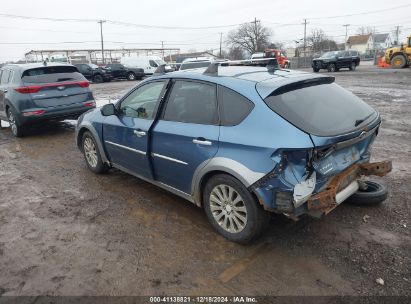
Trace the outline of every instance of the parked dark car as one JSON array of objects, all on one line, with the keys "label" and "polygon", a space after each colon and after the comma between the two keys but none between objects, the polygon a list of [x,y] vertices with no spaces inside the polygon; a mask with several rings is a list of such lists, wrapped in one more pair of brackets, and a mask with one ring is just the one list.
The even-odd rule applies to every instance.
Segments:
[{"label": "parked dark car", "polygon": [[326,69],[330,72],[335,72],[342,68],[347,68],[353,72],[360,63],[360,59],[359,55],[357,51],[349,50],[351,51],[336,51],[328,52],[324,53],[321,57],[313,59],[312,64],[313,71],[316,72],[320,71],[322,69]]},{"label": "parked dark car", "polygon": [[95,102],[92,93],[89,88],[89,83],[82,74],[78,72],[77,68],[71,65],[51,63],[47,64],[37,64],[25,64],[19,65],[15,64],[3,66],[0,70],[0,119],[4,120],[9,122],[13,135],[19,137],[23,135],[25,127],[30,124],[47,120],[60,120],[70,118],[76,118],[90,109],[95,107]]},{"label": "parked dark car", "polygon": [[81,74],[83,74],[85,78],[94,82],[97,83],[107,82],[112,80],[113,78],[110,70],[108,69],[102,68],[94,64],[75,64],[75,65]]},{"label": "parked dark car", "polygon": [[379,113],[353,94],[334,83],[334,77],[280,69],[249,66],[226,66],[224,62],[212,62],[209,67],[181,71],[167,74],[157,70],[155,75],[142,81],[115,104],[109,104],[86,113],[79,118],[76,130],[77,145],[84,154],[88,168],[95,173],[102,173],[113,167],[152,183],[186,199],[203,208],[213,227],[225,237],[233,241],[244,243],[254,240],[268,225],[271,212],[282,213],[295,220],[306,215],[318,218],[328,213],[344,201],[355,199],[370,204],[380,203],[387,198],[387,188],[378,182],[365,181],[360,177],[370,175],[383,176],[391,170],[391,161],[370,163],[372,143],[377,135],[381,120]]},{"label": "parked dark car", "polygon": [[140,80],[144,77],[145,73],[144,74],[144,69],[140,68],[130,68],[118,63],[112,63],[114,64],[110,64],[106,65],[106,69],[110,70],[111,74],[114,79],[126,79],[131,81],[132,80]]}]

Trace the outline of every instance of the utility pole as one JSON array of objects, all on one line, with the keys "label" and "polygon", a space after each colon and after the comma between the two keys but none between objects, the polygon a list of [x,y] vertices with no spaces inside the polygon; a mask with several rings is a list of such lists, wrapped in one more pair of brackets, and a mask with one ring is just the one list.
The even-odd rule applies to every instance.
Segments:
[{"label": "utility pole", "polygon": [[220,33],[220,48],[219,57],[222,58],[222,39],[223,33]]},{"label": "utility pole", "polygon": [[107,21],[104,20],[101,20],[97,22],[100,24],[101,43],[101,47],[102,59],[103,66],[105,63],[104,52],[104,48],[103,31],[103,23]]},{"label": "utility pole", "polygon": [[347,49],[347,42],[348,30],[348,26],[349,28],[350,24],[345,24],[343,25],[346,29],[345,38],[345,42],[344,46],[345,44],[345,49]]},{"label": "utility pole", "polygon": [[303,21],[304,27],[304,46],[303,44],[304,57],[306,57],[306,39],[307,41],[306,36],[306,31],[307,23],[307,19],[304,19],[304,23]]},{"label": "utility pole", "polygon": [[396,44],[399,45],[399,38],[400,30],[400,26],[396,26],[396,32],[395,30],[396,34]]},{"label": "utility pole", "polygon": [[164,41],[161,41],[162,49],[162,58],[164,61]]},{"label": "utility pole", "polygon": [[258,50],[258,31],[257,22],[259,22],[255,16],[255,19],[253,23],[254,23],[254,28],[255,38],[255,42],[254,51],[257,52]]}]

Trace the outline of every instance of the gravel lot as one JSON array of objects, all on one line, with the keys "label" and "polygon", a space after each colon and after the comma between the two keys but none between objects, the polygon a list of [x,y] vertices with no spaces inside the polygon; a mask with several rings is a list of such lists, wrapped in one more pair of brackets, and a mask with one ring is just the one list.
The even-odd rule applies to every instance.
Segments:
[{"label": "gravel lot", "polygon": [[[373,160],[393,159],[393,172],[381,180],[388,184],[391,194],[385,203],[377,207],[355,207],[344,204],[322,219],[295,223],[280,216],[275,216],[269,229],[258,242],[250,246],[243,246],[228,242],[213,231],[201,209],[163,190],[116,170],[111,170],[107,175],[97,176],[88,170],[81,154],[74,145],[74,128],[72,122],[54,123],[33,128],[27,137],[20,139],[13,138],[8,128],[0,129],[0,295],[236,295],[411,295],[411,236],[410,232],[411,162],[411,69],[398,70],[378,69],[371,66],[360,66],[356,72],[342,71],[335,74],[337,83],[357,94],[381,112],[383,124],[373,149]],[[110,83],[91,85],[99,104],[118,98],[136,83],[120,81]],[[378,278],[384,279],[384,285],[376,284]]]}]

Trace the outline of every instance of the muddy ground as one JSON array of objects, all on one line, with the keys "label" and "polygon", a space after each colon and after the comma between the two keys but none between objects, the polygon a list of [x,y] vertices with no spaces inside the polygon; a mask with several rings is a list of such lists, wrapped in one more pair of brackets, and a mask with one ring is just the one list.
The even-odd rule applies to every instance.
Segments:
[{"label": "muddy ground", "polygon": [[[343,204],[323,219],[295,223],[281,216],[275,216],[268,231],[255,244],[248,246],[237,245],[226,240],[213,231],[202,210],[176,196],[117,170],[111,170],[107,175],[95,175],[88,170],[81,154],[74,145],[74,127],[70,122],[49,124],[34,128],[26,138],[14,139],[7,127],[0,130],[0,295],[235,295],[411,295],[411,208],[411,70],[378,70],[370,66],[363,66],[356,71],[335,73],[337,83],[357,94],[380,111],[384,122],[373,149],[375,161],[388,158],[393,160],[393,172],[382,180],[388,184],[391,194],[385,203],[377,207],[355,207]],[[91,86],[99,103],[117,99],[136,83],[122,81]],[[385,281],[383,286],[375,282],[379,277]]]}]

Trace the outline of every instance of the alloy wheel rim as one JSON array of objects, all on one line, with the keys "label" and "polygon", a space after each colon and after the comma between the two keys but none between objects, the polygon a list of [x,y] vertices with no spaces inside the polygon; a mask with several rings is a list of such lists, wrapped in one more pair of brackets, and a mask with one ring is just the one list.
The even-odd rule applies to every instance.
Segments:
[{"label": "alloy wheel rim", "polygon": [[129,77],[130,80],[134,80],[135,78],[134,74],[130,74]]},{"label": "alloy wheel rim", "polygon": [[210,208],[212,214],[215,221],[226,231],[232,233],[238,233],[242,231],[245,227],[247,223],[247,211],[246,206],[242,197],[235,189],[230,186],[221,184],[214,187],[211,192],[209,200]]},{"label": "alloy wheel rim", "polygon": [[8,117],[9,123],[13,134],[17,134],[17,128],[14,117],[11,111],[9,109]]},{"label": "alloy wheel rim", "polygon": [[84,140],[83,148],[84,146],[84,151],[87,161],[92,168],[93,166],[93,168],[97,166],[98,159],[97,152],[95,145],[92,139],[88,137]]}]

